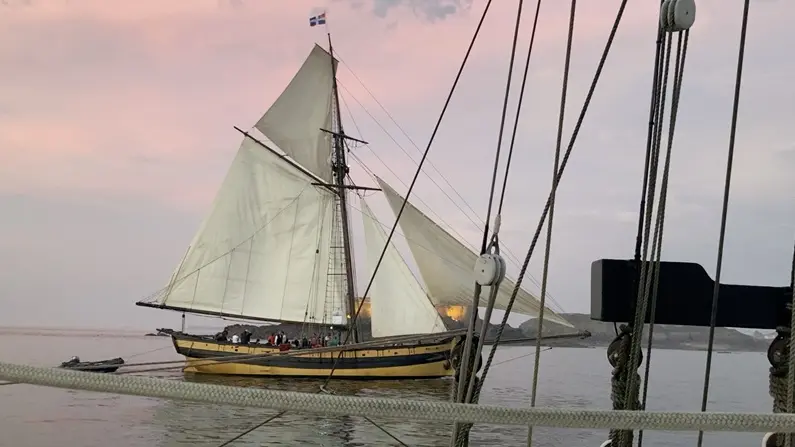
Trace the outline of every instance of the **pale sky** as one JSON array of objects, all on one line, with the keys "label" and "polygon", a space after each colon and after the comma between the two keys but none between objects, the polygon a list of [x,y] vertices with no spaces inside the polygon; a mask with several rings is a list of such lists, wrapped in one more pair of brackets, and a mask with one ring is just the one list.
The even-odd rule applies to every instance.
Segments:
[{"label": "pale sky", "polygon": [[[135,307],[135,302],[164,287],[204,216],[242,138],[232,127],[251,128],[293,76],[316,41],[326,46],[323,28],[309,28],[308,17],[324,6],[324,1],[182,0],[4,0],[0,7],[0,311],[0,325],[148,328],[179,325],[179,314]],[[419,152],[387,117],[379,102],[423,149],[484,5],[485,0],[331,0],[325,6],[341,67],[339,75],[347,132],[372,143],[355,151],[356,158],[403,193],[412,175]],[[631,0],[560,188],[551,255],[550,292],[566,312],[589,312],[590,262],[605,257],[632,258],[646,137],[658,2]],[[753,0],[751,10],[723,275],[725,282],[787,285],[795,230],[795,135],[795,94],[792,87],[795,2],[783,0]],[[696,22],[692,29],[674,149],[663,258],[698,262],[714,272],[742,5],[741,0],[699,0]],[[485,215],[516,2],[496,0],[429,158],[438,171],[429,165],[412,200],[477,245],[481,234],[459,208],[467,211],[440,173],[481,217]],[[543,5],[501,232],[505,247],[523,259],[549,189],[569,3],[548,0]],[[579,1],[565,138],[567,142],[618,7],[619,0]],[[527,1],[519,52],[524,56],[536,3]],[[529,272],[540,279],[543,248],[540,243]],[[373,183],[353,159],[352,174],[360,185]],[[379,127],[370,114],[397,140],[399,146]],[[536,293],[539,287],[526,280],[527,289]]]}]

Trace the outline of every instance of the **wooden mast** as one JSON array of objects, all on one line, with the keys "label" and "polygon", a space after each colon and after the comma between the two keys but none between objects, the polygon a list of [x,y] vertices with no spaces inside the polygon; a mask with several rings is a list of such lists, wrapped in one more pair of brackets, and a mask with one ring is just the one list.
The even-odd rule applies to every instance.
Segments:
[{"label": "wooden mast", "polygon": [[345,180],[349,170],[346,160],[344,145],[345,134],[341,120],[341,113],[336,75],[337,66],[334,62],[333,50],[330,33],[327,33],[329,46],[329,51],[332,67],[332,73],[334,101],[336,128],[333,133],[334,149],[335,153],[333,167],[335,175],[335,183],[338,189],[342,226],[343,246],[345,262],[347,305],[347,312],[346,319],[352,342],[356,343],[360,341],[358,328],[354,325],[353,316],[356,311],[355,288],[353,270],[353,263],[351,246],[347,204],[347,191]]}]

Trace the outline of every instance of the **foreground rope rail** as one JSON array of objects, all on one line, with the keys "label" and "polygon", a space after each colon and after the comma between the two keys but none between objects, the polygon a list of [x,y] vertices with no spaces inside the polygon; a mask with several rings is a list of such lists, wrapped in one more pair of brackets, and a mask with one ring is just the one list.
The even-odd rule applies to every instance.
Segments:
[{"label": "foreground rope rail", "polygon": [[427,420],[450,423],[454,421],[500,425],[543,426],[570,428],[688,431],[775,432],[795,432],[795,414],[729,413],[702,412],[684,413],[534,408],[513,409],[488,405],[474,405],[443,402],[327,395],[171,381],[146,377],[107,375],[92,373],[0,363],[0,379],[52,387],[150,397],[193,401],[214,404],[316,413],[339,416],[343,415]]}]

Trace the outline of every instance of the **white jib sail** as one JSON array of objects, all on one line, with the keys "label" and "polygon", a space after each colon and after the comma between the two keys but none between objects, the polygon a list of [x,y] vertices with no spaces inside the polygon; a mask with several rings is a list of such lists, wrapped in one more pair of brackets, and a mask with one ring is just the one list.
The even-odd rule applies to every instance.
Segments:
[{"label": "white jib sail", "polygon": [[[374,337],[445,332],[446,328],[438,312],[394,245],[391,241],[382,262],[377,272],[370,292],[372,333]],[[387,235],[363,197],[361,202],[368,262],[370,278],[386,243]]]},{"label": "white jib sail", "polygon": [[[399,223],[404,232],[410,249],[415,259],[432,301],[438,305],[471,305],[474,294],[474,266],[478,256],[471,250],[408,202],[403,212]],[[539,300],[524,289],[520,289],[516,297],[512,310],[521,314],[537,317],[541,308]],[[500,285],[494,308],[501,310],[506,309],[515,285],[514,281],[507,278]],[[380,178],[376,178],[396,215],[405,199]],[[544,320],[570,327],[574,326],[547,307],[544,312]],[[490,287],[483,287],[480,299],[480,306],[486,306],[490,295]]]}]

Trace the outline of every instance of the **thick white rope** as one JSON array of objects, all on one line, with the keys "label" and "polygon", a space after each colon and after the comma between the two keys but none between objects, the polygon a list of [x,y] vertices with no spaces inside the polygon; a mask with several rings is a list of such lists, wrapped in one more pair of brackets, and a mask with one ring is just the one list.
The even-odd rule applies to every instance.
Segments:
[{"label": "thick white rope", "polygon": [[687,413],[535,408],[508,408],[495,406],[401,399],[374,398],[304,393],[171,381],[148,377],[124,376],[0,363],[0,379],[52,387],[158,398],[185,400],[214,404],[323,414],[394,418],[452,423],[459,422],[501,425],[542,426],[568,428],[687,431],[776,432],[795,432],[795,414],[783,414],[695,412]]}]

